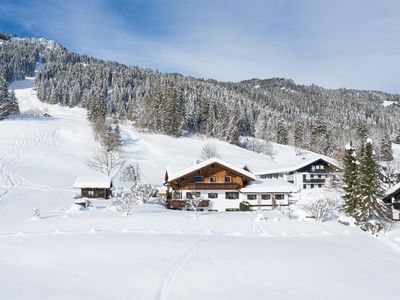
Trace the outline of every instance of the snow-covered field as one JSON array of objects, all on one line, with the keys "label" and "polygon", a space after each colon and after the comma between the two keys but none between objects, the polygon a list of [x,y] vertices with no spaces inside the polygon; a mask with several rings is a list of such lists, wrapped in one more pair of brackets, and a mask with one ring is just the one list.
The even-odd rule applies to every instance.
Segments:
[{"label": "snow-covered field", "polygon": [[[96,175],[82,162],[97,148],[84,110],[77,108],[72,109],[41,103],[36,97],[33,88],[33,78],[13,84],[22,111],[46,112],[53,117],[31,116],[14,117],[0,122],[0,299],[234,299],[397,299],[400,292],[397,282],[400,271],[400,229],[395,227],[388,235],[379,238],[333,221],[319,224],[299,213],[291,219],[281,212],[200,213],[167,210],[157,203],[136,206],[131,216],[123,216],[104,201],[98,201],[90,209],[78,211],[72,209],[72,184],[77,175]],[[206,139],[185,137],[178,139],[157,134],[140,133],[127,126],[122,126],[128,158],[138,161],[146,182],[161,184],[166,165],[185,168],[197,158]],[[274,145],[274,160],[220,141],[214,141],[224,159],[240,166],[263,169],[284,165],[301,159],[291,147]],[[32,208],[39,208],[43,218],[31,220]]]}]

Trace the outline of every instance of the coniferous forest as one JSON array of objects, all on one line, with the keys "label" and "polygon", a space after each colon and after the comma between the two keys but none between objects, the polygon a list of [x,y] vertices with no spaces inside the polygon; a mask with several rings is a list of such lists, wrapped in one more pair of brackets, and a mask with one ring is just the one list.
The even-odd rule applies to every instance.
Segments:
[{"label": "coniferous forest", "polygon": [[[39,99],[49,103],[58,103],[65,106],[81,106],[88,109],[88,115],[91,119],[107,116],[131,120],[136,128],[177,136],[197,133],[231,142],[237,144],[239,136],[250,136],[269,141],[292,145],[334,157],[341,148],[351,140],[356,144],[361,142],[367,136],[377,140],[400,142],[400,96],[376,91],[345,89],[326,89],[313,85],[309,86],[296,84],[292,80],[279,78],[265,79],[252,79],[239,82],[219,82],[215,80],[195,78],[174,73],[164,73],[135,66],[127,66],[116,62],[106,61],[68,51],[58,43],[41,38],[21,38],[0,32],[0,82],[10,82],[23,79],[27,76],[34,76],[37,62],[42,66],[36,77],[36,88]],[[7,89],[7,84],[1,84],[0,105],[6,103],[9,108],[2,111],[2,115],[19,112],[10,93]],[[384,106],[383,101],[393,101],[392,105]]]}]

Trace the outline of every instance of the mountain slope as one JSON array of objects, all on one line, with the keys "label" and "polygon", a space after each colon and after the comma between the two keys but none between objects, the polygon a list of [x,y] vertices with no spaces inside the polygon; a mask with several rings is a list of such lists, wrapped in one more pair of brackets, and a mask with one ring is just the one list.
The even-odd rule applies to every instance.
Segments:
[{"label": "mountain slope", "polygon": [[45,65],[37,76],[36,84],[39,100],[50,103],[59,103],[66,106],[81,106],[94,111],[97,102],[101,102],[108,114],[133,121],[137,128],[145,128],[170,135],[180,135],[184,132],[198,133],[237,144],[239,135],[252,136],[271,141],[282,140],[286,143],[330,155],[349,141],[359,139],[362,132],[379,139],[385,131],[390,133],[393,139],[400,135],[400,115],[399,96],[375,91],[362,91],[347,89],[328,90],[313,85],[309,86],[299,85],[290,80],[276,78],[264,80],[255,79],[234,83],[226,83],[183,76],[179,74],[167,74],[138,67],[130,67],[113,62],[107,62],[86,56],[70,52],[56,43],[42,39],[29,38],[25,39],[11,37],[0,44],[0,58],[7,71],[7,80],[19,79],[25,75],[32,75],[35,62],[41,60]]}]

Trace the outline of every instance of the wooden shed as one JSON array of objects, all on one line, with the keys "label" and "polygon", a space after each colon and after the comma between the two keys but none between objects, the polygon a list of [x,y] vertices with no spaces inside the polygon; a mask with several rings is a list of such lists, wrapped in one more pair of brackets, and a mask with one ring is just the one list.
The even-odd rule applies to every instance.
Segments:
[{"label": "wooden shed", "polygon": [[81,189],[80,195],[81,197],[94,198],[100,198],[107,199],[111,198],[113,185],[112,178],[108,176],[90,177],[84,177],[80,176],[76,178],[74,185],[74,189]]}]

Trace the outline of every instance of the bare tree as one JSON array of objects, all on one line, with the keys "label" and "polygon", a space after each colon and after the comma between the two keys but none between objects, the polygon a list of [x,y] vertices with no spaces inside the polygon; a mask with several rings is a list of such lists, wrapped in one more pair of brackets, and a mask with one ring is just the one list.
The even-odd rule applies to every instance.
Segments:
[{"label": "bare tree", "polygon": [[212,143],[208,143],[203,146],[203,147],[200,154],[200,159],[205,160],[212,158],[221,158],[221,156],[218,151],[217,147],[213,144]]},{"label": "bare tree", "polygon": [[317,222],[322,222],[332,215],[338,207],[339,206],[338,201],[337,199],[328,197],[326,198],[321,198],[312,202],[304,207],[307,212],[311,214],[312,218],[313,216]]},{"label": "bare tree", "polygon": [[139,164],[136,162],[132,162],[128,164],[127,164],[125,168],[122,170],[121,179],[125,182],[129,183],[136,182],[140,182],[141,178],[141,174]]},{"label": "bare tree", "polygon": [[103,148],[95,152],[93,156],[86,160],[86,165],[95,170],[105,174],[108,176],[112,176],[116,174],[125,164],[126,160],[123,152],[118,150],[108,151]]}]

